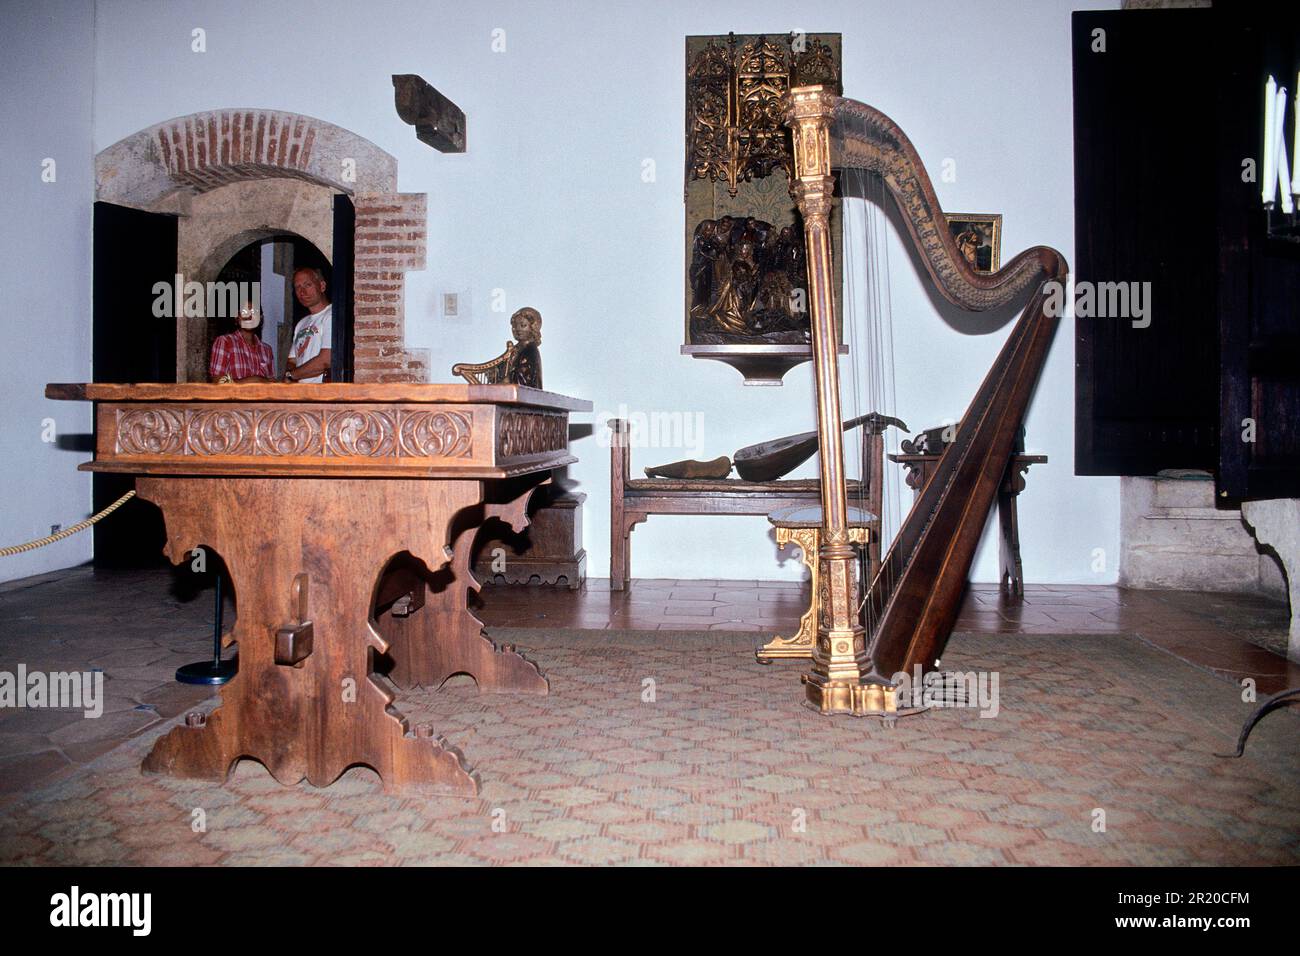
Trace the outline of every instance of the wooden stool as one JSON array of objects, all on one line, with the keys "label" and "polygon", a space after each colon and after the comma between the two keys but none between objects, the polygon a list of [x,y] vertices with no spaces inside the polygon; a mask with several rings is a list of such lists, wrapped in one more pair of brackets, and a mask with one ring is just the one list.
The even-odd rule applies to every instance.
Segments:
[{"label": "wooden stool", "polygon": [[[1017,497],[1025,488],[1027,470],[1034,464],[1048,463],[1047,455],[1031,455],[1018,451],[1011,457],[998,492],[998,514],[1000,534],[1000,580],[1003,595],[1015,601],[1023,600],[1023,571],[1019,541]],[[918,496],[932,474],[940,458],[940,454],[909,452],[909,447],[915,444],[905,441],[901,444],[905,453],[889,455],[890,460],[902,464],[906,470],[906,483]]]},{"label": "wooden stool", "polygon": [[[775,527],[778,547],[782,549],[792,542],[801,550],[801,559],[810,571],[811,594],[809,608],[802,616],[798,631],[790,639],[777,636],[756,651],[757,661],[766,664],[778,659],[802,659],[811,657],[817,634],[820,530],[823,524],[821,506],[802,505],[773,511],[767,518]],[[849,542],[869,546],[879,536],[879,517],[865,510],[850,506],[847,513]],[[867,583],[875,573],[875,567],[868,566]],[[877,553],[876,549],[868,548],[869,556]],[[869,566],[875,563],[874,557],[868,557]]]}]

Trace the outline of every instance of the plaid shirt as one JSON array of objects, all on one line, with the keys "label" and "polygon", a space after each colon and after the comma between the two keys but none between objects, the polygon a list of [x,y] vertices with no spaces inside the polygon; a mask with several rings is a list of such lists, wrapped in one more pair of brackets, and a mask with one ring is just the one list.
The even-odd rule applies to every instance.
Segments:
[{"label": "plaid shirt", "polygon": [[250,347],[240,332],[234,332],[217,337],[212,346],[209,371],[210,376],[217,378],[228,373],[235,381],[254,375],[274,379],[272,349],[264,342],[258,340],[255,347]]}]

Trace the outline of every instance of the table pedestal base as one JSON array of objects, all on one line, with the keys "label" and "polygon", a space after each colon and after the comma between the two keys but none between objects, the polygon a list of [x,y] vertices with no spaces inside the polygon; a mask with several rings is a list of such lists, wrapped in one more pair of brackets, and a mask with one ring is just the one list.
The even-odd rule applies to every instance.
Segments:
[{"label": "table pedestal base", "polygon": [[481,588],[471,571],[474,541],[481,527],[492,518],[499,518],[518,534],[528,526],[527,510],[530,497],[547,480],[544,474],[489,485],[487,502],[460,514],[452,528],[452,555],[448,567],[431,574],[426,566],[410,562],[396,563],[382,582],[376,605],[388,612],[375,615],[376,626],[390,646],[387,656],[392,668],[387,675],[399,688],[437,688],[450,677],[465,673],[474,679],[480,691],[547,695],[550,685],[537,666],[509,645],[498,646],[483,633],[484,625],[468,608],[468,594]]},{"label": "table pedestal base", "polygon": [[[158,741],[144,762],[144,771],[223,781],[240,757],[259,760],[278,781],[290,786],[304,779],[319,787],[327,786],[353,765],[368,765],[380,775],[387,790],[428,789],[471,796],[478,791],[477,777],[466,768],[461,754],[425,727],[412,734],[382,676],[372,673],[372,656],[388,653],[390,643],[372,625],[370,616],[380,572],[397,553],[408,552],[431,568],[442,568],[457,514],[483,503],[483,483],[477,480],[205,477],[139,477],[137,494],[162,508],[167,528],[166,554],[176,564],[190,559],[195,548],[212,548],[223,557],[238,598],[237,621],[227,641],[239,646],[239,673],[221,690],[222,704],[205,719],[197,713]],[[414,644],[435,646],[425,678],[437,670],[478,671],[488,683],[531,667],[534,685],[546,682],[532,665],[496,649],[474,629],[476,623],[463,604],[459,616],[448,605]],[[460,530],[451,571],[468,577],[459,537],[473,532]]]}]

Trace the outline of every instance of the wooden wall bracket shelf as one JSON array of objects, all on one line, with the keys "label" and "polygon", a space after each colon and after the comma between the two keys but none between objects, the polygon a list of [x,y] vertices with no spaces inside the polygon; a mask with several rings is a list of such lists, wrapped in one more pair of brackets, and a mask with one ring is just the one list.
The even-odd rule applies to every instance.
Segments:
[{"label": "wooden wall bracket shelf", "polygon": [[[741,373],[744,378],[744,384],[750,386],[781,386],[786,373],[796,366],[812,360],[812,346],[802,345],[688,345],[681,346],[680,353],[695,358],[716,360],[731,366]],[[848,354],[848,346],[840,345],[838,352],[842,355]]]}]

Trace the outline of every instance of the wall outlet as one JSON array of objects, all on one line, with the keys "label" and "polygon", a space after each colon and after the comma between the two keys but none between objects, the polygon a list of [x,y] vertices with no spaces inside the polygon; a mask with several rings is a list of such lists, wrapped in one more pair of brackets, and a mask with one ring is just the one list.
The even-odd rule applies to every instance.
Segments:
[{"label": "wall outlet", "polygon": [[472,319],[472,305],[470,289],[465,288],[453,291],[443,291],[439,293],[437,300],[439,312],[444,319],[466,321]]}]

